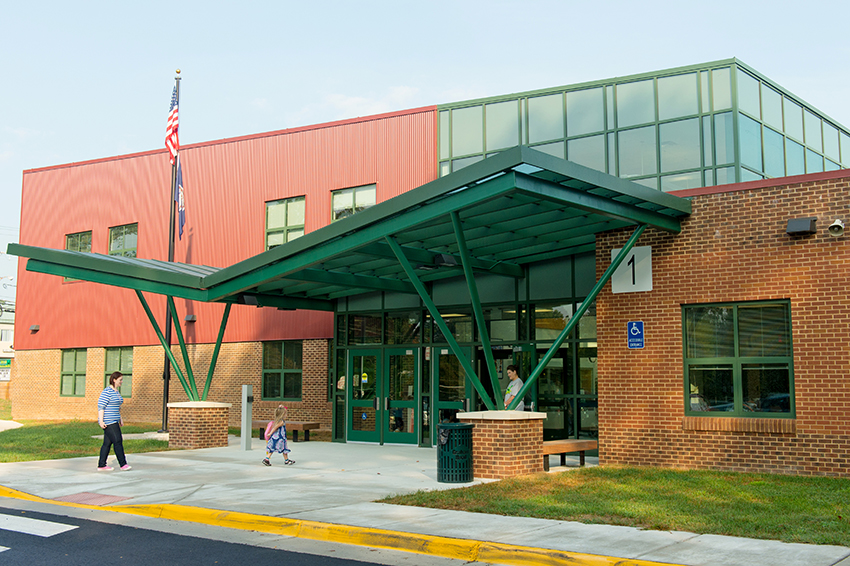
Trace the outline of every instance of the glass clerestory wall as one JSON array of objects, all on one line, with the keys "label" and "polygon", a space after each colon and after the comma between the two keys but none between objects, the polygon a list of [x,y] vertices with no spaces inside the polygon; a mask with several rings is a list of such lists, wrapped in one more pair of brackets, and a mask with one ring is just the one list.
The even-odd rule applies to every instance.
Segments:
[{"label": "glass clerestory wall", "polygon": [[833,170],[850,167],[850,135],[849,131],[736,59],[610,80],[439,106],[439,164],[441,177],[515,145],[528,145],[546,153],[656,189],[668,191]]}]

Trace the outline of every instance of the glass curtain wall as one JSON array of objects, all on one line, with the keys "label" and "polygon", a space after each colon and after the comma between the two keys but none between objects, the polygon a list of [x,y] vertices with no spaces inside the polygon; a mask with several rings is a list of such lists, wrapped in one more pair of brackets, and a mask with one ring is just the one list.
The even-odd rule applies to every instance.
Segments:
[{"label": "glass curtain wall", "polygon": [[529,145],[537,150],[656,189],[671,191],[850,167],[850,132],[737,60],[731,60],[611,80],[439,106],[439,142],[440,176],[446,175],[515,145]]}]

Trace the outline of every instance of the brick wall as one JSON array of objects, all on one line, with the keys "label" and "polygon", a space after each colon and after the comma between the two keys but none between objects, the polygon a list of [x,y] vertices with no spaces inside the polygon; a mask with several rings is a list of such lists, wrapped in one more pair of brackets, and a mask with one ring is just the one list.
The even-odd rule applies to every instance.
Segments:
[{"label": "brick wall", "polygon": [[[843,177],[776,186],[731,187],[731,192],[693,196],[693,214],[683,222],[683,232],[676,236],[648,229],[636,245],[652,247],[653,291],[612,295],[609,283],[597,299],[599,390],[599,463],[782,473],[789,474],[850,476],[847,453],[850,449],[850,298],[850,237],[830,238],[825,229],[836,217],[850,221],[850,179]],[[769,419],[757,424],[751,419],[684,418],[684,381],[681,306],[685,304],[789,298],[791,304],[796,420]],[[632,230],[603,233],[597,238],[597,277],[611,262],[611,248],[623,246]],[[631,320],[644,320],[646,347],[640,351],[626,349],[626,323]],[[817,234],[789,237],[785,231],[788,218],[818,217]]]},{"label": "brick wall", "polygon": [[[26,350],[17,352],[15,373],[11,388],[12,419],[68,419],[97,420],[96,400],[104,387],[105,348],[88,348],[85,397],[63,397],[59,395],[61,360],[61,350]],[[253,419],[270,419],[278,401],[261,401],[262,382],[262,344],[255,342],[222,344],[207,401],[230,403],[229,426],[239,426],[241,411],[241,385],[252,384],[254,393]],[[164,354],[161,346],[138,346],[134,348],[132,394],[122,405],[122,415],[126,422],[160,423],[162,416],[163,370]],[[291,420],[307,420],[320,422],[322,429],[331,429],[331,405],[327,400],[328,340],[304,340],[303,346],[302,402],[286,402]],[[187,349],[199,394],[203,391],[214,344],[187,345]],[[169,386],[169,402],[189,401],[176,372],[172,370]],[[179,346],[172,346],[173,352],[181,369],[185,370]]]}]

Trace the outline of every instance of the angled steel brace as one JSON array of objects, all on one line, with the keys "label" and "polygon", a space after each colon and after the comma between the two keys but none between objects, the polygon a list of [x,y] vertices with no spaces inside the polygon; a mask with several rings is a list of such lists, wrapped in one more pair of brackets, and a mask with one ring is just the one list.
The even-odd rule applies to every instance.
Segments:
[{"label": "angled steel brace", "polygon": [[173,297],[167,296],[168,305],[169,305],[179,343],[187,374],[187,380],[193,392],[195,400],[200,400],[200,397],[198,393],[184,337],[181,328],[180,322],[174,304]]},{"label": "angled steel brace", "polygon": [[405,272],[416,289],[420,297],[448,342],[450,347],[462,365],[467,377],[475,388],[489,410],[495,410],[495,406],[474,371],[469,361],[457,343],[444,321],[436,306],[430,298],[424,285],[416,274],[412,266],[398,243],[392,235],[385,237]]},{"label": "angled steel brace", "polygon": [[226,326],[232,304],[228,302],[225,307],[219,332],[209,368],[207,377],[201,398],[201,401],[206,401],[209,390],[216,365]]},{"label": "angled steel brace", "polygon": [[523,398],[534,382],[539,378],[546,366],[569,335],[585,312],[589,309],[604,286],[634,246],[640,236],[646,228],[647,224],[640,224],[633,234],[600,278],[577,310],[546,353],[510,404],[508,409],[514,409]]},{"label": "angled steel brace", "polygon": [[495,368],[489,335],[483,313],[473,270],[471,264],[471,256],[467,245],[459,215],[456,211],[451,211],[451,217],[453,226],[459,248],[464,272],[468,287],[473,308],[481,338],[482,346],[493,389],[493,394],[496,407],[500,410],[504,408],[504,402],[501,396],[501,391]]},{"label": "angled steel brace", "polygon": [[163,347],[168,358],[179,379],[182,386],[188,397],[191,401],[198,401],[197,394],[189,386],[170,348],[167,344],[160,328],[153,315],[147,302],[144,298],[141,291],[135,290],[136,293],[145,311],[160,342]]}]

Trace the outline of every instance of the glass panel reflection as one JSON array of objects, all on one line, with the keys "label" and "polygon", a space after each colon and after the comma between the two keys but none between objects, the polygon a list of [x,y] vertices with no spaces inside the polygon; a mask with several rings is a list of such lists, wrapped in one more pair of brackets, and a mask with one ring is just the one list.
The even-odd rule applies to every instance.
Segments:
[{"label": "glass panel reflection", "polygon": [[785,133],[801,141],[803,140],[803,122],[802,107],[791,100],[785,97],[784,104],[784,121]]},{"label": "glass panel reflection", "polygon": [[622,84],[617,86],[617,121],[620,128],[655,121],[655,101],[653,83],[652,79],[638,82]]},{"label": "glass panel reflection", "polygon": [[689,189],[701,187],[701,174],[698,170],[694,172],[675,174],[661,177],[661,190],[666,192]]},{"label": "glass panel reflection", "polygon": [[712,71],[712,82],[713,110],[717,111],[731,108],[731,75],[730,68],[723,68],[721,69],[716,69]]},{"label": "glass panel reflection", "polygon": [[599,135],[583,138],[576,139],[568,141],[568,152],[567,156],[568,160],[591,168],[603,172],[605,171],[605,135]]},{"label": "glass panel reflection", "polygon": [[481,105],[472,107],[452,110],[452,126],[451,130],[452,140],[452,155],[457,156],[483,152],[483,109]]},{"label": "glass panel reflection", "polygon": [[486,117],[486,146],[488,151],[512,147],[519,144],[519,124],[518,101],[509,101],[493,104],[489,104],[485,107]]},{"label": "glass panel reflection", "polygon": [[604,129],[604,104],[602,88],[595,88],[567,93],[567,132],[569,137],[601,131]]},{"label": "glass panel reflection", "polygon": [[533,314],[534,336],[535,340],[552,342],[557,338],[566,325],[573,313],[573,307],[569,304],[556,305],[552,304],[541,304],[535,306]]},{"label": "glass panel reflection", "polygon": [[352,407],[351,421],[353,431],[370,432],[374,432],[377,426],[376,417],[376,410],[370,406],[368,407]]},{"label": "glass panel reflection", "polygon": [[659,132],[661,148],[661,171],[666,172],[701,167],[699,121],[698,117],[686,120],[663,124],[659,128]]},{"label": "glass panel reflection", "polygon": [[788,366],[783,364],[742,364],[743,411],[782,413],[790,414],[792,401],[790,393],[790,372]]},{"label": "glass panel reflection", "polygon": [[805,135],[805,144],[809,147],[821,152],[823,148],[821,126],[821,121],[819,117],[805,109],[804,113]]},{"label": "glass panel reflection", "polygon": [[723,114],[715,115],[714,119],[715,139],[715,156],[717,164],[731,163],[734,162],[734,140],[732,122],[732,113],[725,113]]},{"label": "glass panel reflection", "polygon": [[771,177],[781,177],[785,175],[784,152],[784,137],[780,134],[768,128],[764,128],[764,157],[765,173]]},{"label": "glass panel reflection", "polygon": [[734,356],[734,334],[733,311],[731,307],[718,306],[687,308],[685,318],[687,349],[686,354],[687,358],[717,358]]},{"label": "glass panel reflection", "polygon": [[741,163],[758,170],[762,170],[763,166],[762,163],[761,128],[759,123],[743,115],[739,117],[739,137],[740,143]]},{"label": "glass panel reflection", "polygon": [[563,97],[562,93],[547,96],[528,98],[528,129],[529,143],[551,140],[564,137],[564,118]]},{"label": "glass panel reflection", "polygon": [[737,74],[738,101],[739,109],[749,114],[757,119],[761,120],[759,89],[759,81],[739,68]]},{"label": "glass panel reflection", "polygon": [[770,125],[776,129],[781,131],[783,126],[782,98],[781,94],[764,84],[762,86],[762,116],[763,122]]},{"label": "glass panel reflection", "polygon": [[827,156],[837,160],[839,159],[839,146],[838,129],[825,122],[823,124],[823,140],[824,152]]},{"label": "glass panel reflection", "polygon": [[805,154],[806,152],[806,172],[808,173],[823,172],[823,157],[818,154],[807,148]]},{"label": "glass panel reflection", "polygon": [[786,175],[790,176],[795,175],[800,175],[805,173],[805,158],[804,147],[790,139],[786,138],[785,144],[786,156]]},{"label": "glass panel reflection", "polygon": [[439,365],[438,369],[439,375],[439,401],[462,402],[465,398],[464,382],[465,378],[465,373],[457,357],[445,350],[444,349],[439,357]]},{"label": "glass panel reflection", "polygon": [[734,411],[733,373],[731,364],[719,364],[717,365],[693,365],[688,367],[688,375],[690,398],[690,410],[698,412],[711,411]]},{"label": "glass panel reflection", "polygon": [[627,178],[657,173],[656,152],[656,134],[654,125],[649,127],[641,128],[619,132],[618,136],[619,146],[618,150],[619,160],[619,171],[620,177]]},{"label": "glass panel reflection", "polygon": [[690,74],[658,78],[658,105],[659,119],[662,120],[690,115],[698,113],[697,84],[697,76],[695,72]]}]

